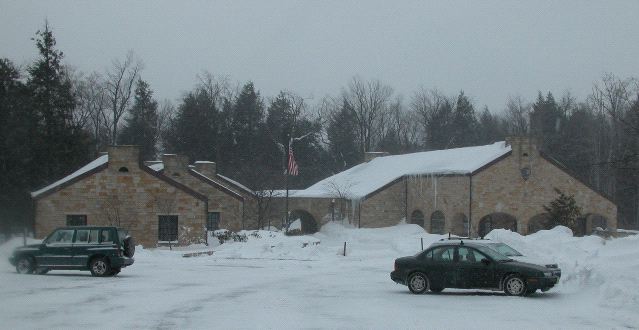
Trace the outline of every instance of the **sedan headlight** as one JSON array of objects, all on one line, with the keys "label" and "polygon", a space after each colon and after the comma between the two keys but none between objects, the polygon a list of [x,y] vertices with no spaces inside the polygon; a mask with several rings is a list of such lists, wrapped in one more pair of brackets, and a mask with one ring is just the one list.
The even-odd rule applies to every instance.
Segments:
[{"label": "sedan headlight", "polygon": [[547,277],[552,277],[553,275],[553,273],[551,272],[544,272],[544,276]]}]

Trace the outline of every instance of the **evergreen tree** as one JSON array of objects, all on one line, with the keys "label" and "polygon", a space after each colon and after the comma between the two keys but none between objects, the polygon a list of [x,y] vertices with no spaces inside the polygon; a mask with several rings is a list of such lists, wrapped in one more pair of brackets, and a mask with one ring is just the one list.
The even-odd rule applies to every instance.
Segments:
[{"label": "evergreen tree", "polygon": [[441,105],[434,109],[426,126],[427,141],[426,145],[427,149],[449,149],[454,142],[454,136],[452,131],[453,115],[454,110],[451,101],[446,98],[442,100]]},{"label": "evergreen tree", "polygon": [[23,227],[24,224],[28,224],[31,218],[31,199],[28,193],[33,184],[32,179],[35,168],[33,161],[33,150],[34,144],[32,136],[37,132],[37,121],[34,115],[33,109],[29,104],[29,97],[27,89],[22,82],[19,70],[9,59],[0,59],[0,128],[0,180],[0,233],[7,233]]},{"label": "evergreen tree", "polygon": [[128,118],[125,119],[125,124],[119,136],[119,144],[125,144],[140,145],[141,149],[140,153],[143,160],[155,159],[158,130],[158,104],[153,98],[153,92],[150,88],[148,83],[140,79],[136,83],[134,102]]},{"label": "evergreen tree", "polygon": [[479,117],[477,134],[478,138],[477,144],[482,145],[504,140],[506,135],[506,131],[505,126],[502,120],[498,116],[492,115],[486,106]]},{"label": "evergreen tree", "polygon": [[182,102],[178,107],[177,115],[170,123],[165,141],[165,149],[173,153],[177,153],[187,155],[190,161],[201,160],[208,160],[215,161],[217,156],[219,123],[218,122],[218,112],[214,101],[206,91],[199,87],[184,96]]},{"label": "evergreen tree", "polygon": [[581,216],[581,208],[577,205],[573,195],[567,195],[555,187],[555,191],[560,195],[547,206],[543,205],[544,209],[549,215],[549,220],[553,227],[559,225],[565,226],[572,229],[574,232],[576,229],[576,219]]},{"label": "evergreen tree", "polygon": [[[31,98],[31,103],[36,116],[39,129],[33,138],[36,146],[33,160],[42,171],[33,171],[35,186],[54,181],[76,169],[88,160],[90,139],[89,135],[80,127],[74,127],[72,119],[73,112],[76,102],[75,97],[72,92],[72,85],[71,80],[61,63],[64,54],[55,48],[56,42],[52,32],[49,27],[47,22],[43,30],[37,32],[34,39],[40,54],[40,58],[28,68],[29,77],[27,83]],[[42,175],[37,178],[38,172]]]},{"label": "evergreen tree", "polygon": [[263,139],[267,137],[264,127],[264,105],[259,93],[255,91],[254,84],[250,82],[244,85],[233,107],[232,120],[231,124],[233,139],[231,148],[227,149],[230,163],[236,175],[245,171],[254,169],[255,167],[263,164],[262,160],[265,154],[264,150],[259,148],[264,144]]},{"label": "evergreen tree", "polygon": [[327,132],[329,143],[329,152],[334,159],[334,171],[339,172],[358,164],[362,160],[363,156],[358,150],[357,135],[357,120],[354,111],[345,100],[340,110],[331,116],[328,123]]},{"label": "evergreen tree", "polygon": [[539,147],[543,150],[554,156],[560,154],[561,134],[561,130],[564,118],[552,94],[549,91],[545,99],[539,91],[537,101],[532,105],[533,109],[531,115],[531,131],[532,133],[540,144]]},{"label": "evergreen tree", "polygon": [[474,107],[462,90],[458,96],[452,119],[452,141],[448,147],[461,147],[473,145],[477,144],[477,121],[475,114]]}]

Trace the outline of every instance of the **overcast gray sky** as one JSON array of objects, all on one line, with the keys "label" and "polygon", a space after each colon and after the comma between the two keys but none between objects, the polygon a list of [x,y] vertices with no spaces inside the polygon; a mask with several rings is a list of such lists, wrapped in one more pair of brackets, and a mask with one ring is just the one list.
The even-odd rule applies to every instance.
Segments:
[{"label": "overcast gray sky", "polygon": [[508,95],[521,95],[529,100],[535,99],[537,89],[560,94],[567,90],[582,99],[590,92],[592,83],[608,71],[623,77],[639,75],[639,1],[299,1],[0,1],[0,57],[7,57],[17,64],[27,64],[38,55],[31,38],[48,18],[60,48],[65,54],[65,61],[82,71],[104,71],[114,57],[123,58],[130,48],[144,61],[143,78],[149,81],[159,99],[175,99],[194,86],[197,74],[205,70],[242,82],[252,80],[264,96],[272,96],[284,88],[318,100],[326,94],[336,95],[354,74],[366,79],[378,79],[390,85],[407,99],[418,87],[437,88],[452,96],[462,88],[479,106],[487,105],[494,111],[502,111]]}]

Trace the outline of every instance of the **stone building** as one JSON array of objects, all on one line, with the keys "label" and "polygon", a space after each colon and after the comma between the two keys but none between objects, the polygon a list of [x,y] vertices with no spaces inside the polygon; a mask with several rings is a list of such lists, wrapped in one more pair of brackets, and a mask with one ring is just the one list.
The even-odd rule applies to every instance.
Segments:
[{"label": "stone building", "polygon": [[[512,137],[503,142],[499,142],[489,145],[389,156],[379,153],[367,155],[367,161],[350,169],[323,180],[304,190],[291,191],[289,201],[290,219],[301,219],[303,231],[312,231],[330,220],[345,219],[358,227],[380,227],[394,225],[402,221],[419,224],[432,233],[451,233],[462,235],[483,236],[493,228],[506,228],[525,234],[548,228],[548,219],[543,207],[559,196],[555,189],[574,196],[583,216],[578,219],[578,234],[590,233],[596,227],[616,229],[617,221],[617,207],[609,198],[593,189],[569,173],[566,168],[544,153],[539,151],[534,141],[524,137]],[[284,198],[279,198],[276,204],[278,209],[276,214],[284,214]]]},{"label": "stone building", "polygon": [[117,146],[108,148],[108,152],[66,177],[44,188],[32,193],[35,206],[35,236],[41,238],[57,227],[68,225],[113,225],[129,229],[138,242],[147,247],[153,247],[159,244],[186,244],[203,242],[206,238],[206,229],[227,228],[238,230],[243,228],[246,200],[250,190],[216,173],[214,162],[196,162],[194,166],[189,166],[183,157],[166,154],[161,162],[144,163],[139,160],[139,148],[135,146]]}]

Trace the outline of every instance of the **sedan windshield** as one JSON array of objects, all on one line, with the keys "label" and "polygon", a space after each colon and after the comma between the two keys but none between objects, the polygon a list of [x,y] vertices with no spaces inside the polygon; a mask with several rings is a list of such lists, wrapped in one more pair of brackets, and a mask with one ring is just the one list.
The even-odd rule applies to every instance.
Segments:
[{"label": "sedan windshield", "polygon": [[502,254],[503,255],[510,257],[515,256],[522,256],[522,254],[508,245],[504,243],[496,243],[494,244],[488,244],[489,247]]}]

